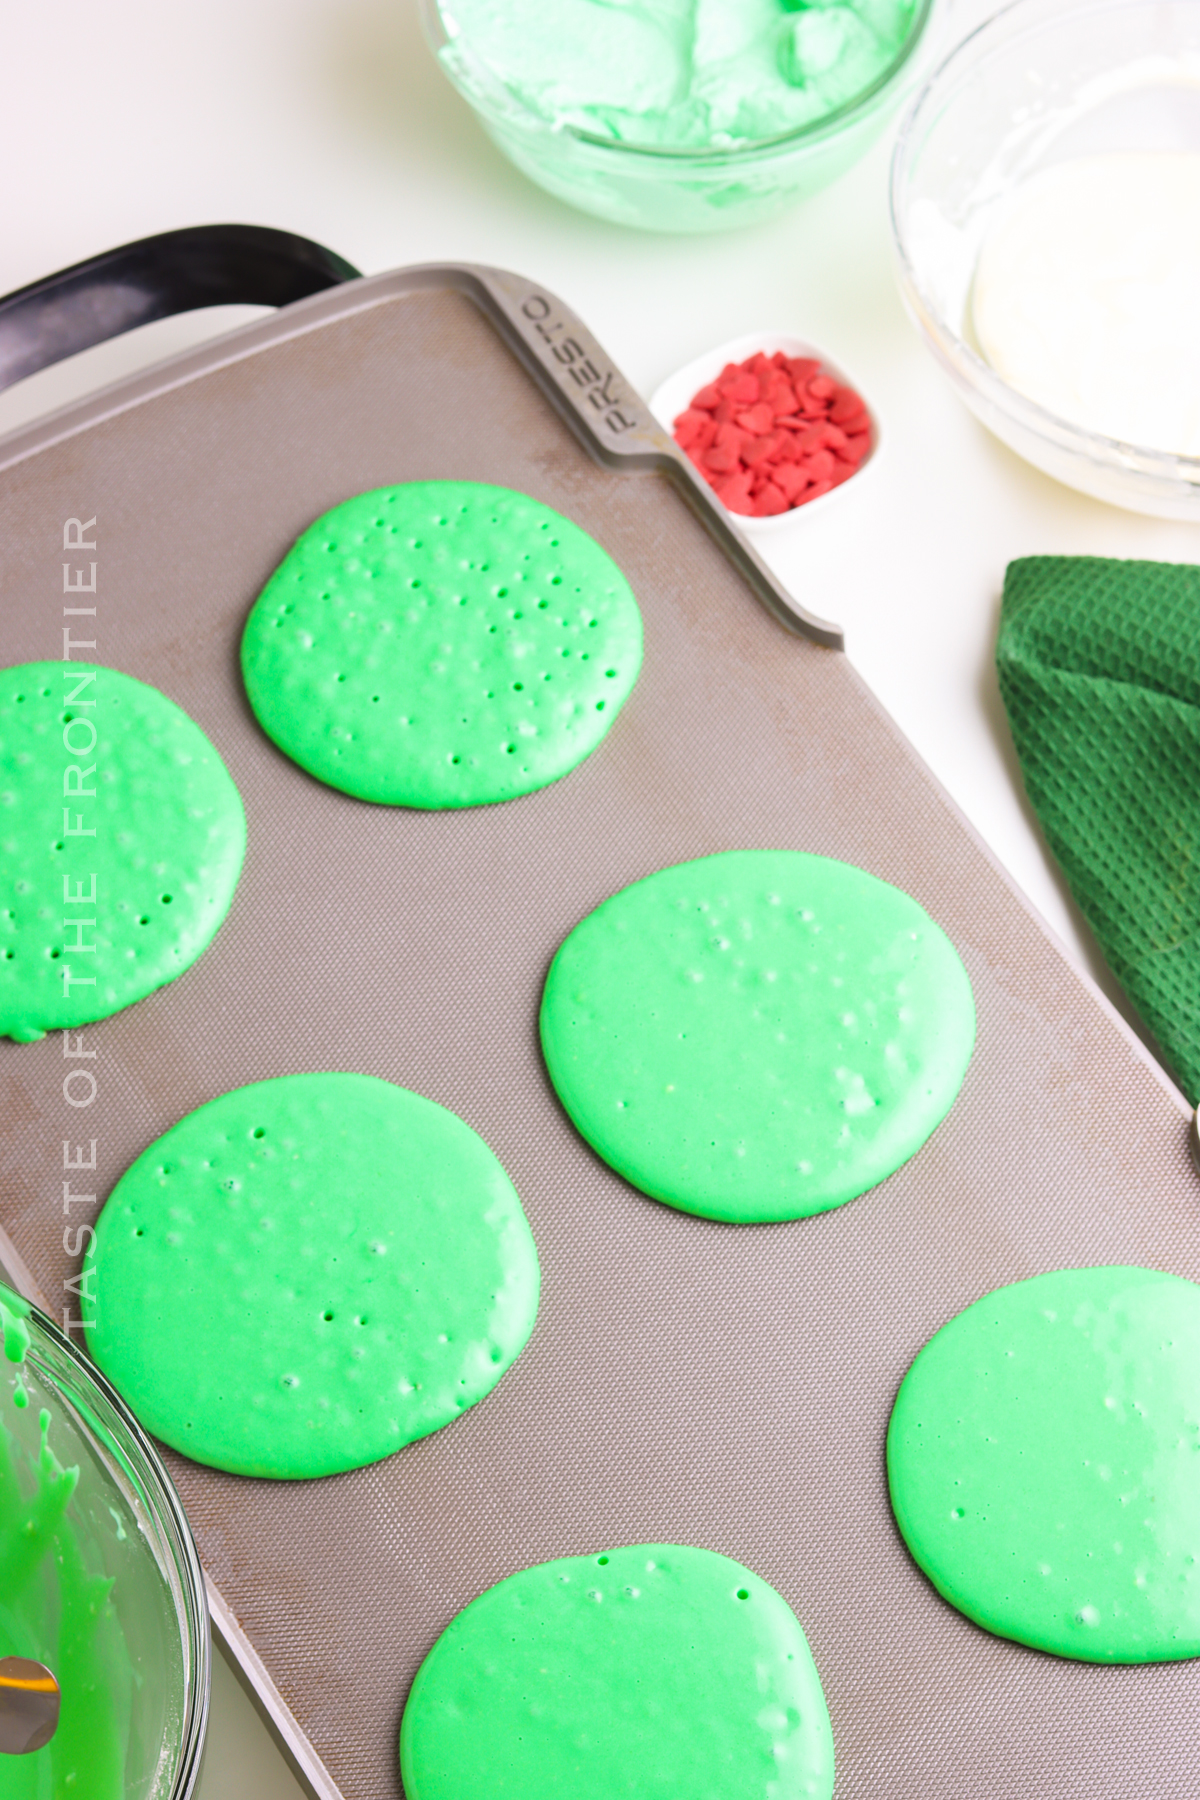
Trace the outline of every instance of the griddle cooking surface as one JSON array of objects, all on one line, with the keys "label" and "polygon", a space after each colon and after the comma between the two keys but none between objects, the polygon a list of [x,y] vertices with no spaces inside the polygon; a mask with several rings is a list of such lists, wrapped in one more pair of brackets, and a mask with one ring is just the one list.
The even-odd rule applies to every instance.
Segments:
[{"label": "griddle cooking surface", "polygon": [[[841,655],[790,634],[765,609],[660,468],[608,469],[591,459],[491,320],[449,280],[413,289],[401,273],[320,298],[130,390],[134,405],[44,443],[0,473],[4,661],[59,656],[63,519],[98,517],[97,657],[165,690],[212,736],[247,802],[249,857],[231,913],[209,952],[178,982],[86,1033],[100,1092],[86,1112],[64,1104],[62,1039],[0,1047],[4,1124],[0,1217],[55,1307],[75,1266],[62,1250],[61,1141],[97,1138],[99,1199],[143,1146],[189,1110],[233,1086],[300,1069],[357,1069],[412,1087],[462,1115],[499,1154],[523,1198],[542,1258],[543,1305],[530,1347],[495,1392],[455,1425],[370,1469],[306,1485],[239,1481],[168,1456],[208,1570],[347,1800],[396,1800],[395,1738],[408,1683],[438,1632],[479,1591],[528,1562],[649,1539],[702,1544],[746,1562],[787,1596],[806,1629],[830,1705],[838,1753],[838,1800],[1195,1799],[1200,1693],[1193,1665],[1103,1669],[1060,1662],[988,1637],[943,1604],[905,1555],[888,1510],[882,1448],[893,1392],[914,1354],[945,1320],[987,1289],[1054,1266],[1125,1260],[1200,1278],[1197,1196],[1182,1102],[1041,932]],[[661,1208],[612,1175],[571,1129],[546,1080],[535,1036],[540,987],[554,948],[583,915],[619,887],[676,860],[761,844],[841,856],[912,892],[948,932],[967,963],[979,1011],[978,1050],[953,1113],[905,1169],[845,1209],[794,1224],[729,1228]],[[261,584],[298,533],[323,509],[370,486],[435,476],[501,482],[559,508],[599,539],[630,577],[646,621],[641,682],[598,752],[559,785],[506,805],[437,815],[373,807],[319,786],[284,758],[255,726],[237,674],[239,631]]]}]

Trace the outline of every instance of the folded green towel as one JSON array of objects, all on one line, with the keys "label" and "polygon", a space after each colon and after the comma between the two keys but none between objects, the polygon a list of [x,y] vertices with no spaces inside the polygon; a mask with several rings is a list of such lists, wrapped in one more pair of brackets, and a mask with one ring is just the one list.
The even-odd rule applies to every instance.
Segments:
[{"label": "folded green towel", "polygon": [[997,652],[999,680],[1028,794],[1059,863],[1113,970],[1157,1040],[1171,1072],[1194,1105],[1200,1098],[1200,567],[1094,558],[1032,557],[1012,562],[1006,575]]}]

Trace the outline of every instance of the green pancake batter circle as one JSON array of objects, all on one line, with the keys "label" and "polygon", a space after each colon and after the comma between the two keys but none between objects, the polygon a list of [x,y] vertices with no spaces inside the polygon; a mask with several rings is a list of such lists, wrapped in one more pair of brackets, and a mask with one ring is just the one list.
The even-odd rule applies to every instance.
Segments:
[{"label": "green pancake batter circle", "polygon": [[286,754],[318,779],[360,799],[436,810],[506,800],[539,789],[566,774],[598,746],[635,684],[642,658],[642,620],[631,589],[612,559],[582,529],[532,498],[506,489],[471,482],[427,481],[362,494],[334,508],[304,533],[270,579],[249,616],[241,649],[247,695],[264,730]]},{"label": "green pancake batter circle", "polygon": [[149,1431],[191,1459],[238,1474],[288,1479],[326,1475],[374,1462],[448,1423],[489,1393],[522,1350],[533,1328],[540,1286],[537,1253],[519,1198],[494,1153],[460,1118],[415,1093],[358,1073],[312,1073],[281,1077],[233,1090],[188,1115],[147,1149],[116,1184],[100,1216],[82,1280],[90,1351]]},{"label": "green pancake batter circle", "polygon": [[453,1620],[418,1670],[403,1716],[400,1739],[401,1776],[409,1800],[697,1800],[829,1800],[834,1784],[834,1746],[822,1688],[801,1626],[781,1595],[748,1569],[709,1550],[652,1544],[557,1560],[520,1571],[481,1595]]},{"label": "green pancake batter circle", "polygon": [[0,1035],[30,1043],[55,1028],[73,1028],[106,1018],[182,974],[207,948],[230,907],[245,853],[246,825],[241,799],[215,748],[191,718],[161,692],[111,668],[76,662],[42,662],[0,670],[0,860],[4,894],[0,908]]},{"label": "green pancake batter circle", "polygon": [[642,1191],[685,1211],[735,1223],[794,1219],[840,1205],[878,1183],[914,1154],[946,1114],[959,1090],[974,1045],[975,1017],[970,981],[950,940],[910,896],[853,866],[792,851],[732,851],[668,868],[617,893],[577,926],[559,949],[545,983],[540,1037],[550,1078],[577,1129],[608,1163]]},{"label": "green pancake batter circle", "polygon": [[917,1357],[899,1389],[888,1432],[887,1457],[892,1504],[901,1533],[918,1564],[951,1605],[990,1632],[1060,1656],[1095,1662],[1139,1664],[1200,1655],[1200,1288],[1175,1276],[1133,1267],[1099,1267],[1054,1271],[1000,1289],[973,1304],[937,1332]]}]

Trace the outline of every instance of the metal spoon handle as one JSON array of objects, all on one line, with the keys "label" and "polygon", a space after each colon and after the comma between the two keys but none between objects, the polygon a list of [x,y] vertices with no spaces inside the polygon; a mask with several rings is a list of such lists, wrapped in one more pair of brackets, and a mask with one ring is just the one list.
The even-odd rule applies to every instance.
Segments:
[{"label": "metal spoon handle", "polygon": [[44,1747],[53,1737],[59,1723],[60,1691],[54,1675],[42,1663],[19,1657],[0,1658],[0,1754],[9,1755],[29,1754]]}]

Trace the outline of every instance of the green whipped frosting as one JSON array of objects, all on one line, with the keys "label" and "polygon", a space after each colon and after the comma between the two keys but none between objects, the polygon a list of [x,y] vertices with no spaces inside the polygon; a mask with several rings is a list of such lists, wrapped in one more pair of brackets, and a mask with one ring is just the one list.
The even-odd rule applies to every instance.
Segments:
[{"label": "green whipped frosting", "polygon": [[448,40],[441,58],[459,84],[486,104],[517,105],[557,128],[567,127],[632,145],[665,148],[715,148],[772,138],[822,119],[870,88],[893,62],[913,28],[919,0],[853,0],[845,5],[802,0],[556,0],[550,30],[544,0],[439,0]]}]

